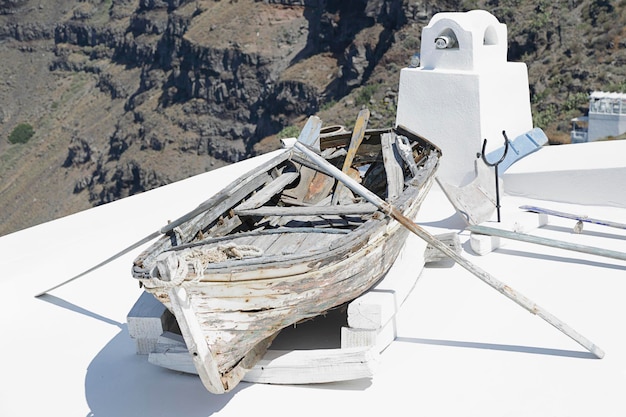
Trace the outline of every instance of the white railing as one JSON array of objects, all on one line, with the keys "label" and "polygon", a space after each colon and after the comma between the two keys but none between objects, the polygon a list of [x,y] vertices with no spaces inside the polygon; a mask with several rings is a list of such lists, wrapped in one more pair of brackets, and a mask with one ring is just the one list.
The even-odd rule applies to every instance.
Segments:
[{"label": "white railing", "polygon": [[587,131],[571,131],[571,143],[580,143],[587,142]]}]

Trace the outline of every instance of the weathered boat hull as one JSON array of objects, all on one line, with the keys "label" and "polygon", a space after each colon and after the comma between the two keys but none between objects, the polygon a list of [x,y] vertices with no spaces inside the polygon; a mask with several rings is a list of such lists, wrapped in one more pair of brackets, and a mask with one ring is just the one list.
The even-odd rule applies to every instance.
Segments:
[{"label": "weathered boat hull", "polygon": [[[389,269],[397,257],[409,232],[396,221],[378,212],[360,218],[361,223],[347,231],[335,227],[313,232],[314,227],[255,231],[250,231],[226,237],[211,236],[200,244],[192,244],[181,236],[195,235],[203,228],[197,224],[157,243],[136,261],[135,276],[141,280],[147,291],[151,292],[175,314],[197,371],[209,392],[220,393],[231,390],[262,356],[280,330],[290,325],[318,315],[357,297],[376,283]],[[407,217],[414,218],[431,184],[438,162],[438,150],[431,148],[426,156],[421,173],[393,202]],[[199,250],[212,250],[226,242],[241,249],[252,243],[263,248],[263,256],[249,258],[224,260],[209,264],[192,261]],[[226,199],[226,208],[235,205],[229,198],[258,177],[284,163],[293,155],[276,157],[265,166],[242,177],[214,198],[215,207]],[[351,215],[337,216],[348,223]],[[236,197],[238,205],[244,197]],[[326,220],[334,220],[334,216],[326,216]],[[243,193],[250,199],[250,190]]]}]

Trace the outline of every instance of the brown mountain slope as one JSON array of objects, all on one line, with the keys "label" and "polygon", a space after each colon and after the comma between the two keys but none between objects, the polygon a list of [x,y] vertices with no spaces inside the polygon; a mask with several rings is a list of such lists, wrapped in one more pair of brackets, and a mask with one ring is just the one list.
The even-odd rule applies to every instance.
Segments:
[{"label": "brown mountain slope", "polygon": [[[390,126],[394,121],[399,72],[419,49],[421,29],[436,12],[484,8],[507,24],[509,33],[509,60],[528,63],[535,124],[544,128],[555,143],[567,140],[570,118],[585,111],[588,92],[594,89],[623,91],[626,87],[624,63],[626,56],[625,1],[598,0],[540,1],[509,0],[417,2],[386,0],[301,0],[265,1],[243,0],[53,0],[46,2],[30,0],[0,0],[0,235],[181,179],[277,147],[276,134],[290,126],[300,126],[308,115],[317,114],[328,124],[352,125],[360,107],[365,104],[372,110],[371,126]],[[27,144],[11,144],[6,139],[19,123],[30,123],[36,132]]]}]

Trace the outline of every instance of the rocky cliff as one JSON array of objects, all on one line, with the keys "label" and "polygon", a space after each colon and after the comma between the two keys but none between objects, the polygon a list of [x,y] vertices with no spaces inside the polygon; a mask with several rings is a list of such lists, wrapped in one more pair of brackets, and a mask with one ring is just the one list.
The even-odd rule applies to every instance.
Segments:
[{"label": "rocky cliff", "polygon": [[536,122],[555,138],[566,137],[568,115],[584,111],[588,90],[625,88],[623,62],[626,55],[623,2],[576,0],[561,2],[508,0],[504,1],[294,0],[288,1],[216,0],[0,0],[0,137],[7,138],[18,123],[30,123],[36,132],[27,144],[12,144],[0,139],[0,234],[128,196],[275,148],[279,132],[291,126],[300,126],[309,115],[318,113],[327,124],[338,123],[351,126],[361,105],[368,105],[372,111],[371,126],[388,126],[394,124],[398,74],[419,47],[421,29],[437,11],[485,8],[509,26],[509,59],[528,63]]}]

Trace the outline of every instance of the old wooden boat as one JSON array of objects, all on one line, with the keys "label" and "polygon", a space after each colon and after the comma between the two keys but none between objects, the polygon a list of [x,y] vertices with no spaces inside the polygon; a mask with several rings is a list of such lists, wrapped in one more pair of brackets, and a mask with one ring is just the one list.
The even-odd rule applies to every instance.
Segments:
[{"label": "old wooden boat", "polygon": [[[375,206],[354,195],[292,146],[252,171],[245,174],[202,204],[201,213],[175,228],[138,256],[133,265],[133,275],[175,315],[195,366],[206,388],[214,394],[230,391],[262,356],[280,330],[349,302],[366,291],[382,277],[394,262],[409,232],[394,219],[381,213]],[[311,127],[312,117],[298,139],[313,148],[327,160],[358,180],[366,188],[395,205],[409,218],[414,218],[423,199],[430,188],[441,153],[433,144],[404,128],[366,130],[360,114],[353,132],[337,129],[327,133]]]}]

